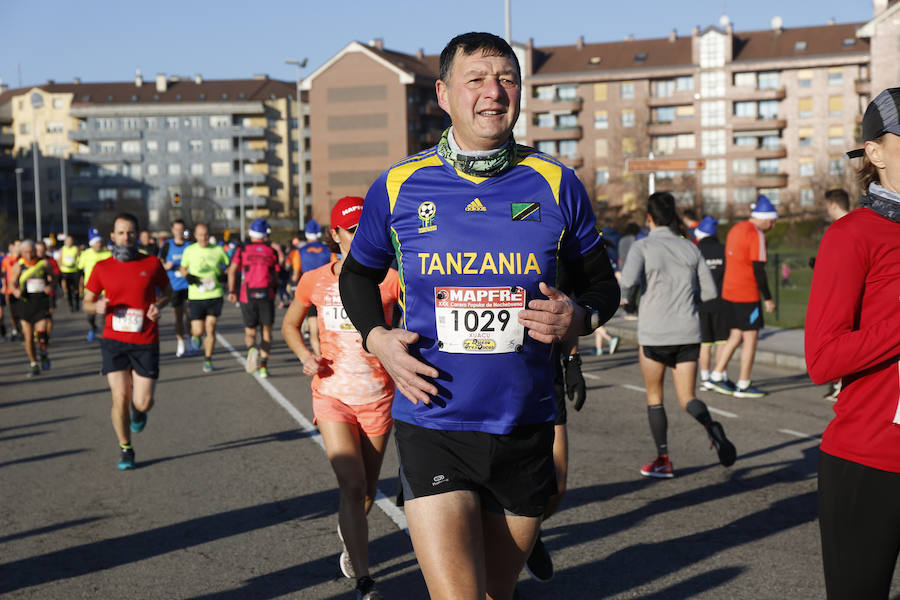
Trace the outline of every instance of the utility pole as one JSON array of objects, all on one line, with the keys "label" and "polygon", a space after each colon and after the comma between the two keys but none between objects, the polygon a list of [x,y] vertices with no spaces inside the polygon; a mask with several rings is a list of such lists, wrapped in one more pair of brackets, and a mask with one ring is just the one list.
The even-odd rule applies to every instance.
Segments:
[{"label": "utility pole", "polygon": [[305,57],[302,61],[287,59],[285,63],[297,66],[296,93],[297,129],[298,142],[297,147],[298,203],[298,227],[299,231],[303,231],[305,227],[305,210],[306,206],[305,181],[306,177],[305,166],[305,118],[301,96],[301,70],[307,65],[307,60]]}]

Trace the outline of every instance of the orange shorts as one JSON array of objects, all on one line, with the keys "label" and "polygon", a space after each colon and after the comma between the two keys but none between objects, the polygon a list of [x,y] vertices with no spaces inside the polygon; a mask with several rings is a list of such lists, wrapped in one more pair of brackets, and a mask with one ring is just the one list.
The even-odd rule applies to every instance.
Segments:
[{"label": "orange shorts", "polygon": [[358,405],[345,404],[338,399],[312,391],[314,418],[314,424],[320,420],[330,422],[341,422],[355,424],[368,436],[374,437],[385,435],[391,430],[393,423],[391,412],[393,400],[393,394],[385,398],[369,403]]}]

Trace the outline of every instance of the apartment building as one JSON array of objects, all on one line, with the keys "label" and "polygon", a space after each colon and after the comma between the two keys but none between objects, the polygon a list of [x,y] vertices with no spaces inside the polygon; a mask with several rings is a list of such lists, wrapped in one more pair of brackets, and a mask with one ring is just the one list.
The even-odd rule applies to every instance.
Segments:
[{"label": "apartment building", "polygon": [[182,217],[214,221],[218,227],[237,227],[241,196],[249,217],[297,214],[297,125],[296,84],[257,76],[252,79],[205,81],[199,75],[188,79],[158,74],[154,82],[145,82],[139,73],[132,82],[47,84],[0,93],[0,114],[10,114],[13,140],[11,154],[23,170],[23,191],[30,199],[26,212],[29,224],[33,222],[32,144],[37,140],[42,211],[48,232],[59,230],[63,184],[68,194],[69,220],[77,231],[86,230],[97,211],[125,208],[142,212],[152,230],[168,229],[169,218]]}]

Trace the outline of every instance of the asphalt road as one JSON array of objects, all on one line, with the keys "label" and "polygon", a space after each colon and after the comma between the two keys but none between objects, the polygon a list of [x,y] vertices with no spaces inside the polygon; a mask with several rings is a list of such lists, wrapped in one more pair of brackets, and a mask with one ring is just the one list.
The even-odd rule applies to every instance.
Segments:
[{"label": "asphalt road", "polygon": [[[214,374],[203,375],[199,358],[175,358],[170,312],[164,319],[161,376],[147,430],[134,437],[138,468],[130,472],[117,472],[117,443],[109,421],[110,400],[96,345],[84,342],[85,321],[62,308],[51,342],[52,370],[27,381],[22,344],[0,343],[0,595],[11,598],[196,598],[200,599],[353,598],[351,581],[339,577],[335,481],[313,428],[309,384],[279,336],[270,363],[271,378],[266,383],[244,373],[240,362],[221,344],[217,345]],[[677,477],[671,480],[645,480],[637,470],[654,455],[634,347],[623,346],[615,356],[585,357],[584,371],[591,390],[581,413],[570,410],[570,485],[561,512],[545,523],[543,538],[558,569],[553,583],[539,584],[523,576],[518,587],[522,599],[635,598],[824,598],[816,512],[817,439],[831,416],[831,405],[805,375],[759,367],[754,382],[772,394],[760,400],[743,400],[701,392],[739,450],[738,462],[730,469],[721,468],[700,426],[680,410],[668,385],[669,446]],[[372,573],[386,599],[415,599],[428,597],[399,511],[385,497],[370,515]],[[228,305],[219,329],[224,341],[243,351],[239,311]],[[398,488],[396,454],[391,444],[379,488],[390,498]]]}]

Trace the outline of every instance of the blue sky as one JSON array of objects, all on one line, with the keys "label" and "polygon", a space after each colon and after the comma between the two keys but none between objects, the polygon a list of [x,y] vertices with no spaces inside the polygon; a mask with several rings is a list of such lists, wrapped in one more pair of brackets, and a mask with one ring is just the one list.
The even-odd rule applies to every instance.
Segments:
[{"label": "blue sky", "polygon": [[[131,79],[140,67],[146,80],[160,72],[185,76],[201,73],[206,79],[242,78],[263,72],[274,78],[294,80],[296,68],[284,64],[284,59],[308,57],[307,75],[352,40],[383,39],[386,48],[413,53],[419,48],[436,55],[454,34],[483,29],[504,35],[504,0],[451,0],[446,2],[399,0],[366,1],[253,0],[151,0],[90,0],[86,3],[57,0],[0,0],[0,79],[12,87],[28,85],[52,80],[69,83],[76,75],[84,81],[119,81]],[[704,26],[716,23],[725,11],[738,31],[768,28],[772,16],[781,16],[786,27],[824,24],[832,17],[839,23],[867,21],[872,15],[871,0],[681,0],[610,1],[606,0],[512,0],[512,38],[518,42],[533,38],[536,45],[574,44],[580,34],[589,42],[620,40],[630,33],[638,38],[663,37],[674,27],[680,35],[688,35],[694,25]]]}]

